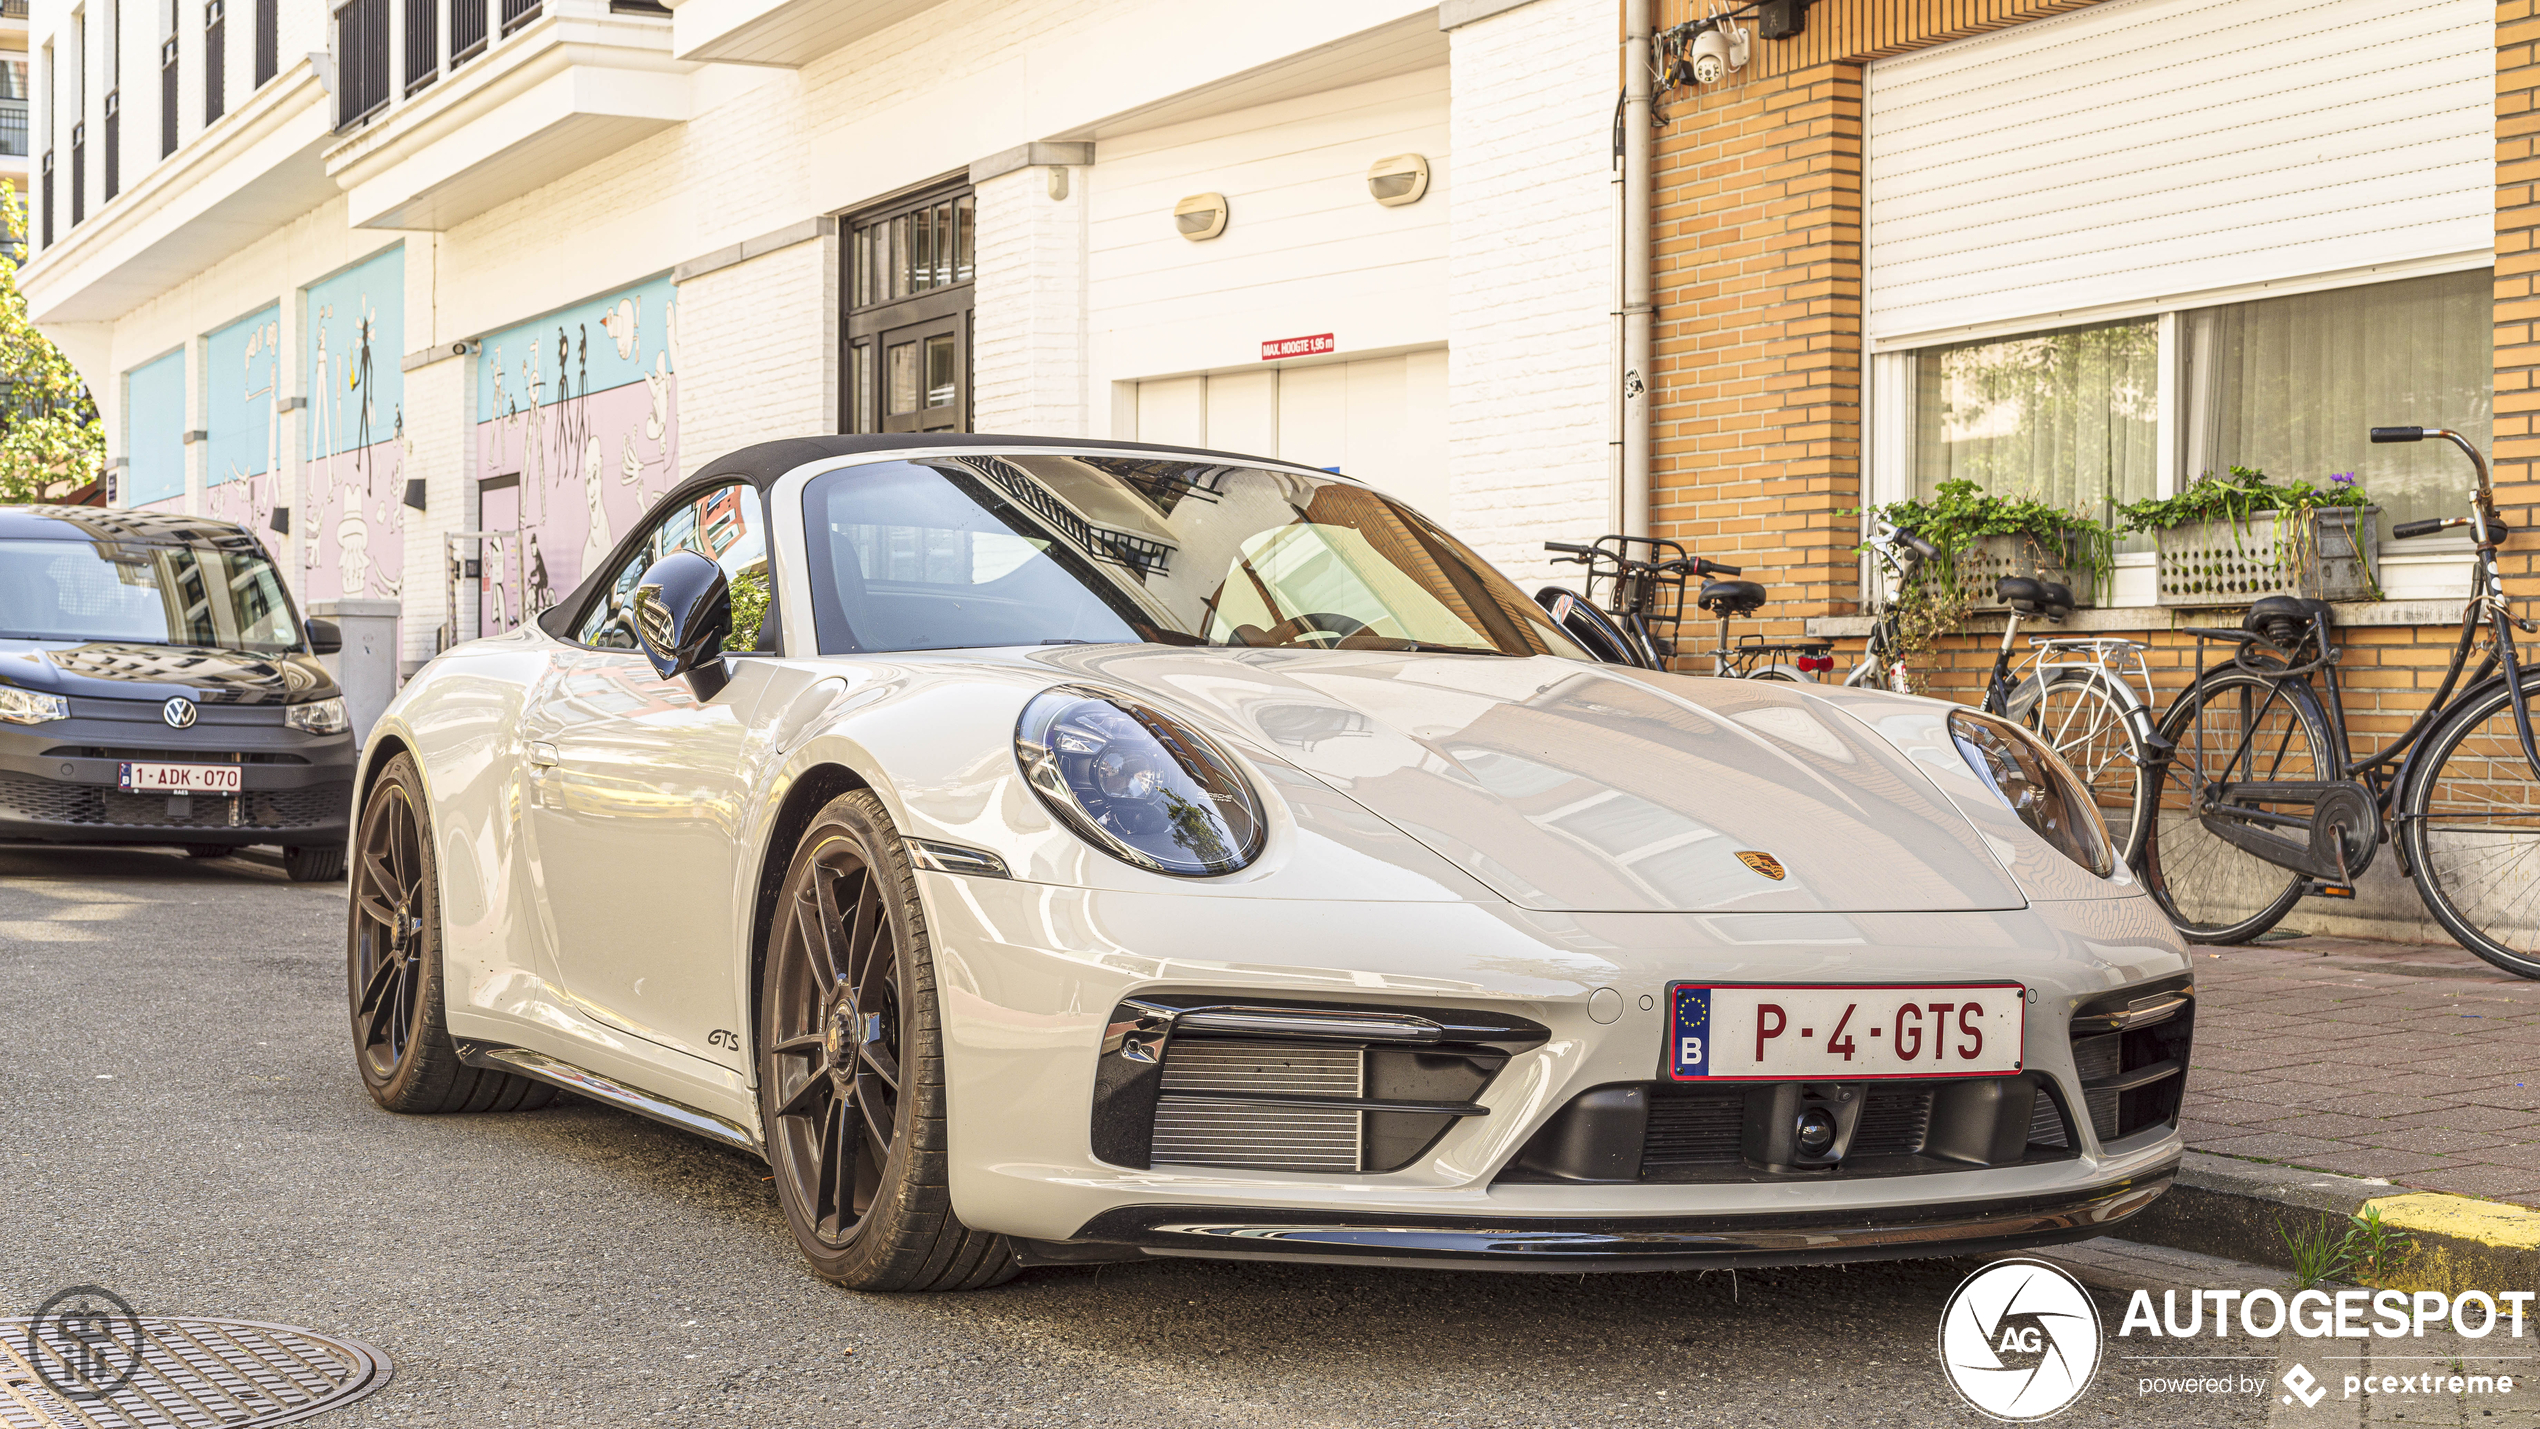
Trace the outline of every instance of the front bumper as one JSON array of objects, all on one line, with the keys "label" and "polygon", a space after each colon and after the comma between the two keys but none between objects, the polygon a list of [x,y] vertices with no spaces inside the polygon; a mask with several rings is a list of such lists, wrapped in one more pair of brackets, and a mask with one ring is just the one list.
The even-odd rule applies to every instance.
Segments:
[{"label": "front bumper", "polygon": [[[82,843],[137,843],[237,847],[258,844],[313,846],[340,844],[348,837],[355,751],[352,735],[310,735],[281,724],[279,707],[204,705],[196,725],[180,732],[157,718],[158,705],[138,703],[128,719],[114,702],[83,700],[75,717],[32,726],[0,724],[0,839]],[[241,764],[241,794],[171,796],[122,792],[119,786],[122,764],[135,761]]]},{"label": "front bumper", "polygon": [[[2173,1121],[2103,1140],[2081,1116],[2065,1156],[1883,1176],[1762,1175],[1697,1183],[1549,1183],[1507,1173],[1534,1134],[1583,1091],[1652,1078],[1663,1038],[1664,992],[1669,980],[1899,983],[2016,980],[2037,994],[2025,1011],[2026,1072],[2049,1079],[2068,1109],[2088,1101],[2071,1042],[2074,1006],[2192,972],[2184,951],[2149,899],[2133,895],[1974,913],[1718,915],[1543,913],[1487,903],[1302,903],[1211,894],[1127,894],[929,873],[919,875],[935,948],[950,1101],[950,1179],[955,1210],[968,1225],[1031,1240],[1036,1258],[1102,1258],[1113,1253],[1339,1259],[1560,1268],[1779,1263],[1955,1253],[2093,1235],[2147,1204],[2165,1187],[2182,1145]],[[1513,1057],[1473,1099],[1486,1111],[1463,1118],[1399,1171],[1277,1171],[1112,1163],[1095,1154],[1092,1128],[1109,1016],[1125,997],[1176,994],[1497,1012],[1541,1025],[1549,1037]]]}]

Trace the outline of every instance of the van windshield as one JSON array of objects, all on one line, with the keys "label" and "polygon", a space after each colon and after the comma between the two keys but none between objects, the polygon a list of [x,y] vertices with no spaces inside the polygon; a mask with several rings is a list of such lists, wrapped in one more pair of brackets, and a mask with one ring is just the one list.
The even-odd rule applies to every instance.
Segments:
[{"label": "van windshield", "polygon": [[276,568],[260,554],[238,550],[150,542],[0,539],[0,638],[204,647],[274,655],[306,648]]},{"label": "van windshield", "polygon": [[815,477],[805,489],[805,531],[820,651],[830,653],[1123,642],[1588,658],[1530,598],[1455,538],[1389,498],[1352,482],[1277,470],[1169,459],[1083,455],[966,454],[854,465]]}]

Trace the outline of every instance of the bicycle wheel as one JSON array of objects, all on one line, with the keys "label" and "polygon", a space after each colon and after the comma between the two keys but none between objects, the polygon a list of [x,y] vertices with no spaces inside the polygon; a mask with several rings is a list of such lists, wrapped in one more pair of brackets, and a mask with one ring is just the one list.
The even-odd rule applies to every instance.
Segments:
[{"label": "bicycle wheel", "polygon": [[2078,669],[2056,672],[2042,683],[2035,675],[2023,681],[2011,696],[2007,715],[2042,736],[2086,784],[2120,860],[2130,865],[2140,852],[2150,824],[2148,813],[2157,794],[2156,776],[2138,759],[2129,714],[2141,705],[2140,697],[2121,682]]},{"label": "bicycle wheel", "polygon": [[[2401,836],[2421,896],[2430,913],[2467,949],[2497,967],[2525,978],[2540,979],[2540,784],[2521,751],[2507,690],[2500,684],[2460,705],[2432,734],[2397,802]],[[2540,699],[2540,677],[2525,677],[2525,696]]]},{"label": "bicycle wheel", "polygon": [[2190,942],[2218,944],[2242,943],[2276,925],[2302,896],[2308,879],[2221,839],[2205,826],[2198,814],[2216,787],[2238,781],[2308,781],[2335,778],[2326,719],[2308,685],[2273,681],[2226,666],[2207,672],[2171,706],[2158,729],[2176,748],[2163,770],[2156,807],[2146,824],[2137,870],[2167,916]]}]

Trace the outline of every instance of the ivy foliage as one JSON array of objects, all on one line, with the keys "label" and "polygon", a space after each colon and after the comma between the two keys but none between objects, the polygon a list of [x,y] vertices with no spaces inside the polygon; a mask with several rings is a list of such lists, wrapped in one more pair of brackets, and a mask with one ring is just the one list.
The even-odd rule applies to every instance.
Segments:
[{"label": "ivy foliage", "polygon": [[25,252],[26,214],[19,194],[0,183],[0,221],[10,242],[0,246],[0,502],[37,502],[97,479],[104,467],[105,435],[95,404],[74,366],[31,321],[25,300],[17,287],[18,254]]},{"label": "ivy foliage", "polygon": [[1906,658],[1928,649],[1935,639],[1962,626],[1973,603],[1990,593],[1974,590],[1960,578],[1959,561],[1982,537],[2023,536],[2027,558],[2040,566],[2088,572],[2091,588],[2104,591],[2113,575],[2115,533],[2102,522],[2034,498],[2002,496],[1986,492],[1970,479],[1942,481],[1928,499],[1913,498],[1884,505],[1876,514],[1889,524],[1913,532],[1937,547],[1938,557],[1924,563],[1892,596],[1892,608],[1898,620],[1896,654]]}]

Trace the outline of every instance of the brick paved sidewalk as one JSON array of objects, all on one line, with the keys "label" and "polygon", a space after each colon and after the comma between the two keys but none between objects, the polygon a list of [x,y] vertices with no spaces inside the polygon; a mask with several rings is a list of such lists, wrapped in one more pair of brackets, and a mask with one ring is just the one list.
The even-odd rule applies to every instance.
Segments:
[{"label": "brick paved sidewalk", "polygon": [[2185,1113],[2189,1143],[2198,1150],[2540,1206],[2540,984],[2504,975],[2457,947],[2311,936],[2235,947],[2197,948],[2199,1007]]}]

